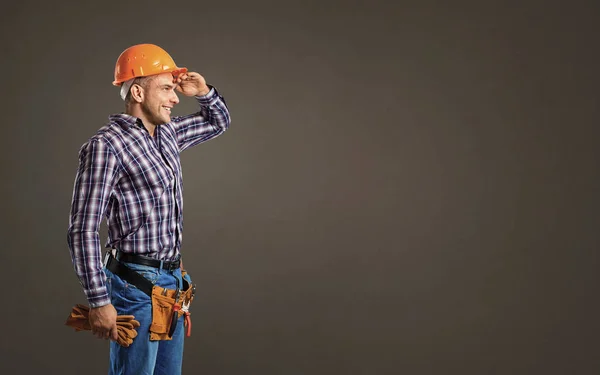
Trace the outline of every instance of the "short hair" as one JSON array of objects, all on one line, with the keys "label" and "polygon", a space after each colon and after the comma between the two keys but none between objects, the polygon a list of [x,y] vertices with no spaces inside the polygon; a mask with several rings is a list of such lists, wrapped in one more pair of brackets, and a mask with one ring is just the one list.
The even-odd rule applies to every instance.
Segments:
[{"label": "short hair", "polygon": [[[132,88],[134,84],[139,84],[142,88],[146,89],[155,77],[153,74],[152,76],[138,77],[135,78],[131,86]],[[125,102],[126,104],[130,104],[132,102],[131,97],[131,87],[125,98]]]}]

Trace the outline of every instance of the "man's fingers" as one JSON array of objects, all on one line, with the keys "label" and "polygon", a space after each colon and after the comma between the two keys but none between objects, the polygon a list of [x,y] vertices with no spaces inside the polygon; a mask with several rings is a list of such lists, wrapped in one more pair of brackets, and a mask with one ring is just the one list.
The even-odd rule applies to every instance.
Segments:
[{"label": "man's fingers", "polygon": [[92,332],[97,338],[104,339],[112,339],[116,340],[118,336],[117,330],[117,326],[116,324],[109,328],[101,327],[94,327],[92,328]]},{"label": "man's fingers", "polygon": [[134,315],[118,315],[116,320],[118,321],[116,322],[125,321],[130,321],[136,318],[135,317]]},{"label": "man's fingers", "polygon": [[113,339],[111,340],[116,341],[118,338],[118,332],[116,324],[111,330],[110,333],[110,339]]},{"label": "man's fingers", "polygon": [[114,337],[111,330],[108,330],[104,331],[95,331],[94,334],[97,338],[106,340],[110,338]]}]

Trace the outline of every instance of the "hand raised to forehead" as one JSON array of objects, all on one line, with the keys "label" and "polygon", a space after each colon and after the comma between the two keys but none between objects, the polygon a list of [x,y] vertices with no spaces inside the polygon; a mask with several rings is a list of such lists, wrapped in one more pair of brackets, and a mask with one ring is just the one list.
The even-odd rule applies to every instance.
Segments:
[{"label": "hand raised to forehead", "polygon": [[210,91],[203,76],[196,72],[188,72],[179,75],[173,80],[177,85],[176,90],[181,93],[187,96],[200,96],[205,95]]}]

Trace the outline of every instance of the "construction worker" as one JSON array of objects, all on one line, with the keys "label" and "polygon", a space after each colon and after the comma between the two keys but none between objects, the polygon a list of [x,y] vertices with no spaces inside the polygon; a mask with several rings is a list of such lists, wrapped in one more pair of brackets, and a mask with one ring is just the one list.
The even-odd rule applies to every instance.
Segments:
[{"label": "construction worker", "polygon": [[[168,53],[160,47],[152,44],[138,44],[125,49],[116,61],[113,85],[121,87],[120,94],[125,104],[125,112],[111,115],[107,124],[98,130],[80,149],[72,201],[67,239],[75,271],[89,304],[89,321],[92,333],[99,338],[110,339],[110,374],[181,374],[184,334],[184,319],[176,313],[171,321],[174,303],[162,308],[152,295],[153,289],[177,301],[182,292],[190,290],[191,278],[184,272],[182,277],[181,252],[183,216],[182,195],[182,175],[179,152],[219,136],[229,127],[230,117],[225,101],[213,86],[207,84],[204,77],[183,67],[178,67]],[[140,324],[137,336],[127,348],[117,343],[117,315],[133,315]],[[172,118],[171,111],[179,101],[177,93],[196,99],[200,109],[194,114]],[[108,235],[105,255],[101,254],[99,229],[103,216],[107,219]],[[159,318],[161,307],[166,318]]]}]

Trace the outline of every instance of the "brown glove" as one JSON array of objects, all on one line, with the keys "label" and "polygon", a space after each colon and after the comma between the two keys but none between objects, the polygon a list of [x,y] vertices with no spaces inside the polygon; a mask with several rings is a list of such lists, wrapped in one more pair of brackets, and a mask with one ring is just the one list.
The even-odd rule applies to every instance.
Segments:
[{"label": "brown glove", "polygon": [[[140,326],[139,322],[135,320],[133,315],[119,315],[117,318],[118,344],[124,347],[128,347],[133,341],[137,334],[136,328]],[[72,327],[77,331],[91,330],[91,326],[89,322],[89,307],[81,304],[76,304],[73,308],[65,324]]]}]

